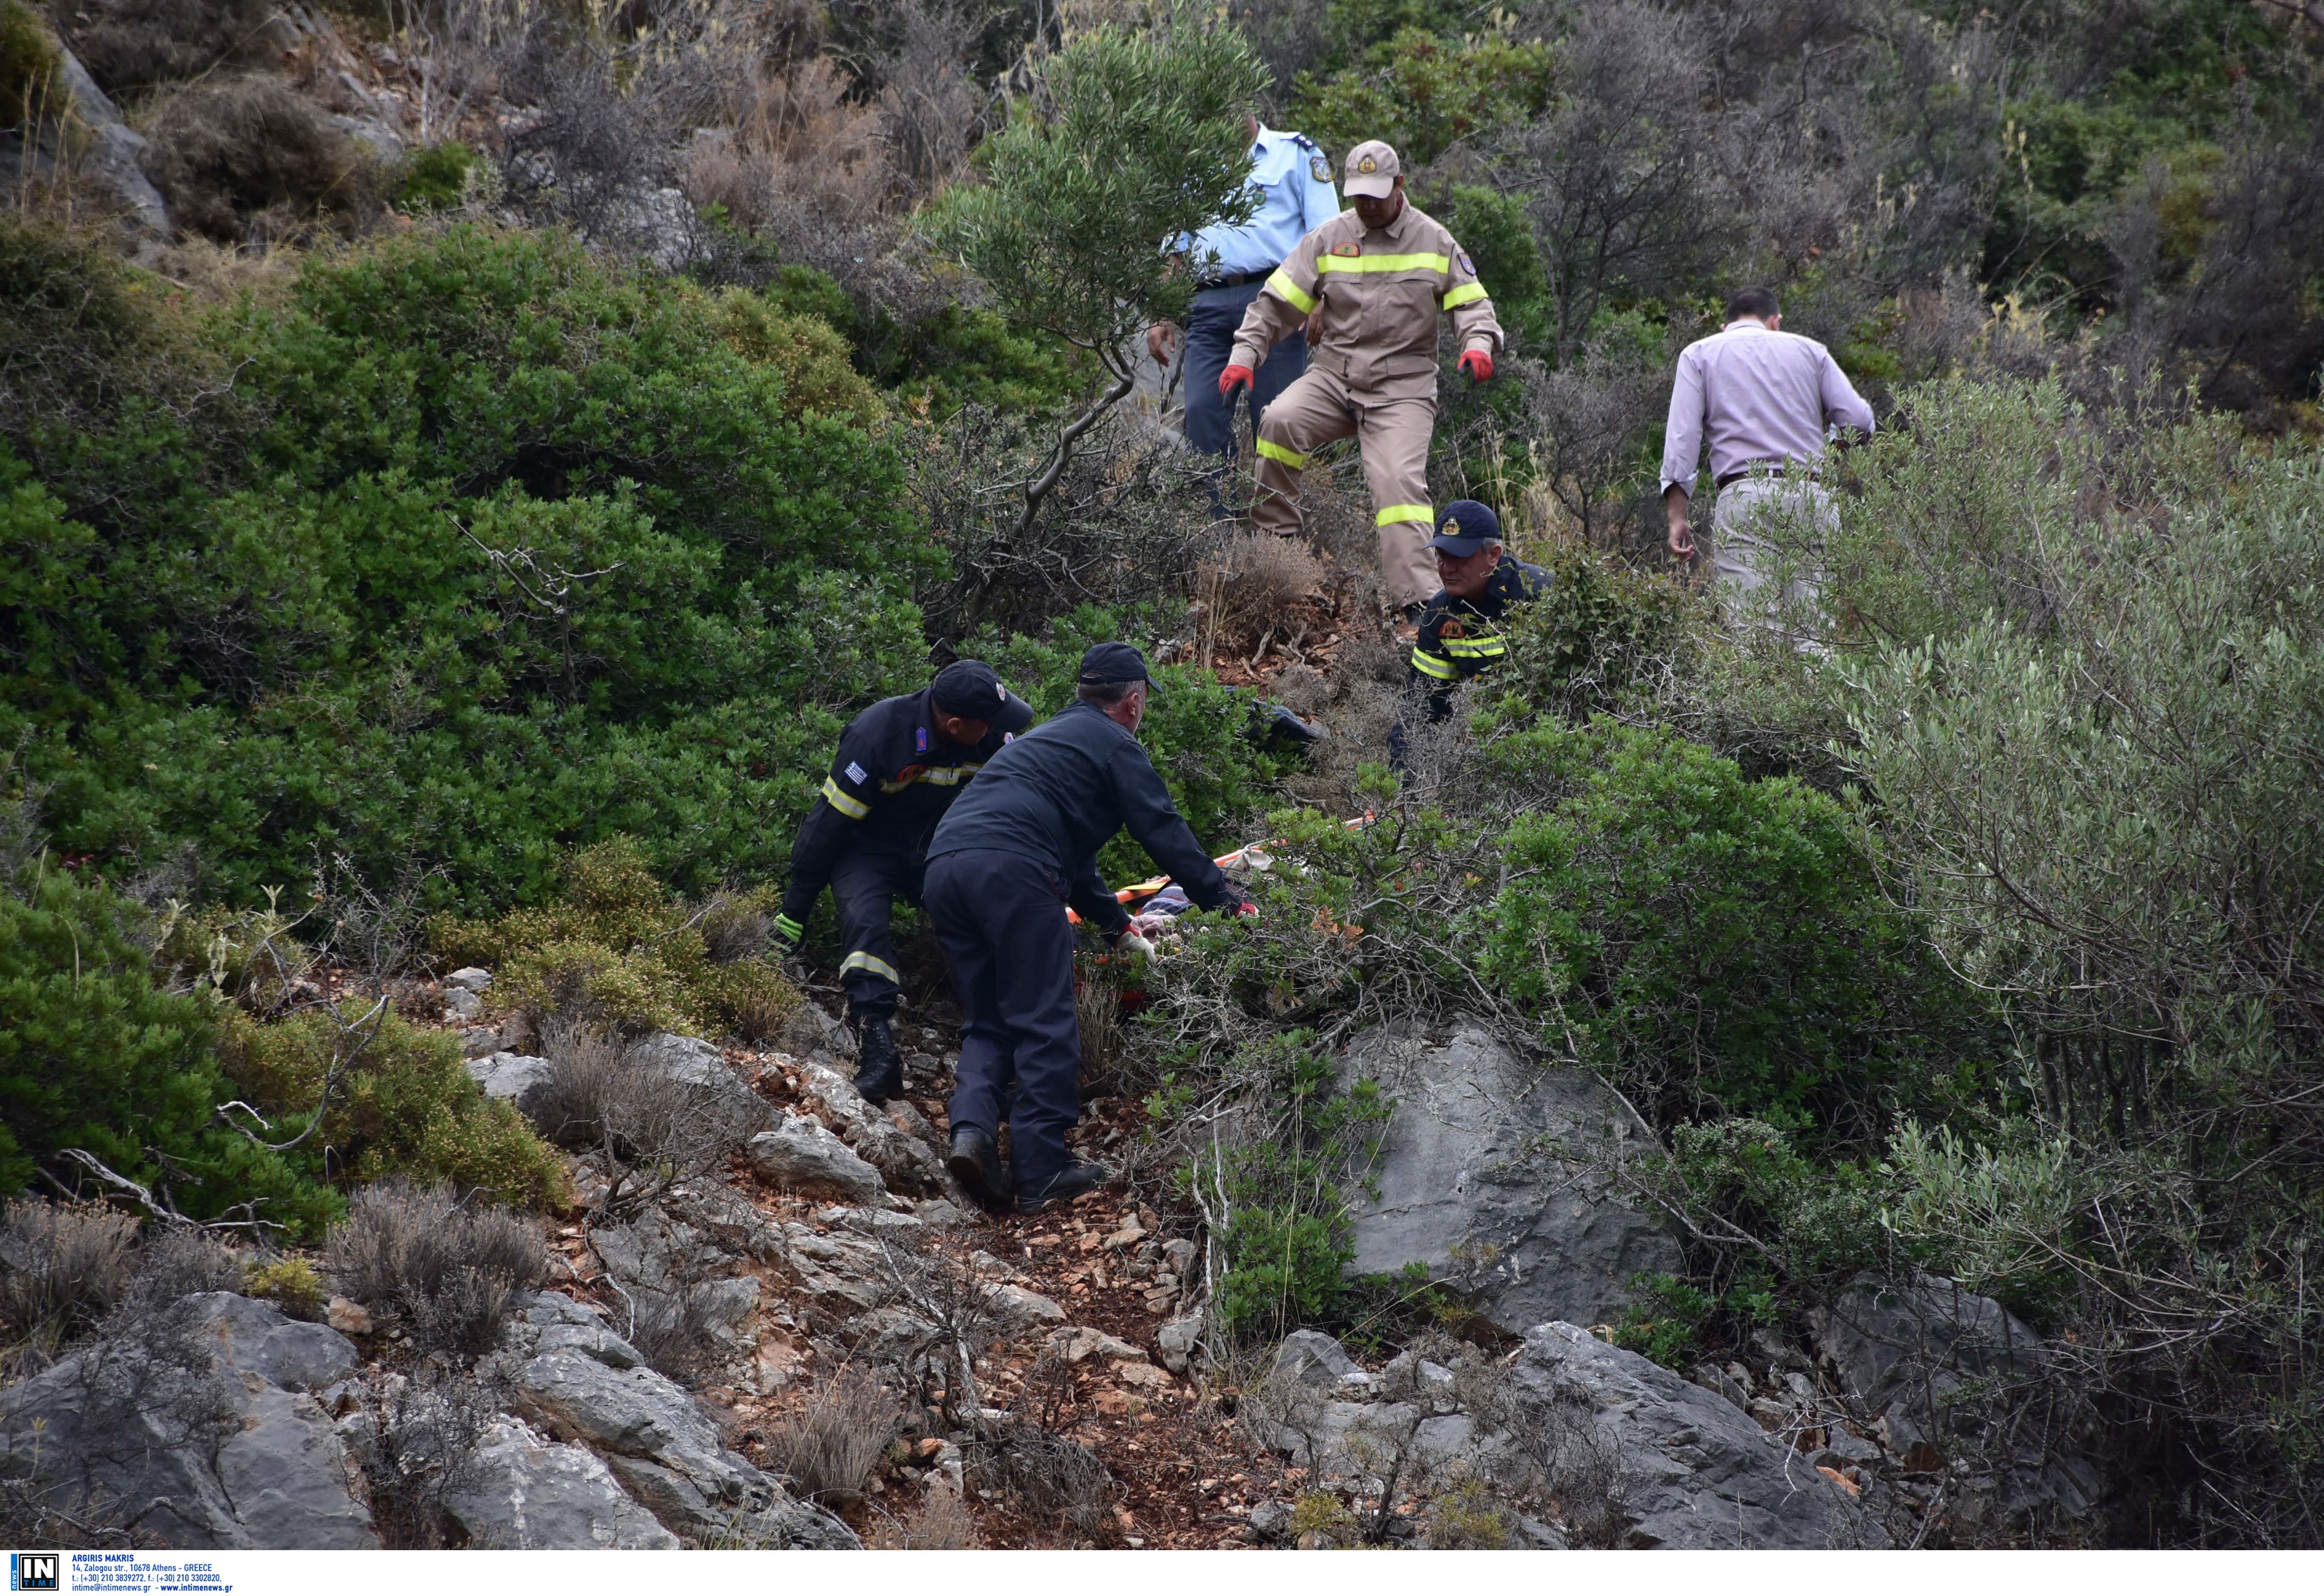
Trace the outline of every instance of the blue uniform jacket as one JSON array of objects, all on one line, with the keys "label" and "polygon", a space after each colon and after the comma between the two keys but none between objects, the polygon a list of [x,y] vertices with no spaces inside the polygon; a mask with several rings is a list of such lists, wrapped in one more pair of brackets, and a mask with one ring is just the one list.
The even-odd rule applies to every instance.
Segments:
[{"label": "blue uniform jacket", "polygon": [[1216,223],[1191,237],[1180,234],[1167,246],[1171,252],[1186,253],[1198,279],[1268,271],[1279,265],[1307,234],[1341,212],[1330,161],[1317,146],[1299,133],[1262,128],[1252,146],[1249,184],[1260,191],[1259,206],[1250,221],[1237,227]]},{"label": "blue uniform jacket", "polygon": [[942,816],[1010,737],[995,730],[973,748],[951,743],[935,730],[930,689],[881,701],[860,713],[845,728],[819,797],[796,837],[783,914],[803,922],[826,884],[841,854],[853,847],[875,847],[918,860],[922,858]]},{"label": "blue uniform jacket", "polygon": [[1066,885],[1068,903],[1086,922],[1114,933],[1130,918],[1105,885],[1096,867],[1096,851],[1125,826],[1161,869],[1176,878],[1200,907],[1222,910],[1241,900],[1187,828],[1148,756],[1135,736],[1091,704],[1076,701],[1051,720],[1021,735],[991,757],[938,824],[927,858],[973,848],[1012,853],[1056,868]]}]

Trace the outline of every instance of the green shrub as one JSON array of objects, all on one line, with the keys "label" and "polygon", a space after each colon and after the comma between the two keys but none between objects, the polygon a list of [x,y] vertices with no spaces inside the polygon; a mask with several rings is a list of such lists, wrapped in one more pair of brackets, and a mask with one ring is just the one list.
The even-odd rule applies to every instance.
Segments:
[{"label": "green shrub", "polygon": [[60,1155],[79,1148],[193,1217],[214,1218],[235,1205],[254,1204],[256,1215],[305,1234],[336,1211],[330,1196],[279,1156],[263,1150],[218,1122],[217,1107],[235,1095],[213,1053],[217,1021],[208,998],[164,991],[156,980],[142,939],[150,930],[139,907],[44,860],[0,895],[0,1188],[22,1189],[43,1169],[69,1186],[90,1186],[89,1172]]},{"label": "green shrub", "polygon": [[1406,171],[1430,164],[1454,142],[1489,134],[1538,114],[1547,101],[1553,76],[1551,51],[1540,41],[1513,41],[1489,33],[1465,41],[1445,39],[1419,28],[1406,27],[1367,52],[1366,68],[1345,70],[1323,82],[1302,73],[1296,90],[1294,125],[1342,154],[1363,140],[1382,139],[1395,146]]},{"label": "green shrub", "polygon": [[1601,720],[1576,732],[1545,728],[1502,740],[1488,754],[1492,776],[1503,789],[1534,795],[1541,809],[1517,818],[1501,839],[1508,880],[1475,919],[1477,972],[1545,1023],[1545,1037],[1608,1073],[1662,1123],[1711,1113],[1756,1114],[1792,1126],[1841,1124],[1887,1093],[1921,1090],[1906,1066],[1967,1034],[1951,986],[1885,898],[1840,804],[1787,778],[1748,781],[1734,763],[1667,733],[1640,732]]},{"label": "green shrub", "polygon": [[409,214],[421,214],[456,206],[466,198],[471,173],[480,159],[465,142],[454,140],[426,147],[411,153],[405,161],[393,189],[396,207]]},{"label": "green shrub", "polygon": [[248,1295],[274,1301],[286,1314],[294,1318],[312,1320],[319,1317],[328,1294],[324,1280],[309,1261],[294,1254],[287,1254],[248,1264],[244,1272]]},{"label": "green shrub", "polygon": [[45,120],[60,119],[66,108],[65,90],[57,72],[60,64],[57,45],[35,12],[19,0],[0,0],[0,126],[13,127],[26,124],[35,113]]},{"label": "green shrub", "polygon": [[430,942],[446,958],[484,964],[496,971],[488,998],[495,1012],[525,1014],[536,1025],[555,1014],[630,1032],[667,1030],[758,1038],[774,1033],[798,1010],[801,996],[764,954],[762,940],[735,947],[715,946],[708,932],[754,910],[770,913],[779,900],[772,889],[724,896],[714,905],[719,913],[697,913],[665,889],[632,839],[617,838],[569,855],[561,869],[562,893],[549,905],[513,912],[495,922],[462,922],[447,917],[430,924]]},{"label": "green shrub", "polygon": [[415,1029],[390,1012],[367,1036],[346,1037],[337,1014],[311,1008],[269,1025],[229,1014],[219,1052],[225,1069],[240,1095],[270,1121],[271,1139],[282,1143],[308,1129],[335,1062],[346,1069],[315,1134],[284,1156],[313,1178],[363,1184],[399,1175],[484,1193],[510,1207],[560,1207],[568,1197],[560,1161],[509,1103],[486,1098],[467,1072],[457,1040],[446,1033]]},{"label": "green shrub", "polygon": [[850,366],[848,344],[827,322],[812,316],[784,313],[764,298],[732,289],[718,298],[717,310],[727,344],[745,358],[781,372],[788,403],[799,411],[842,417],[870,428],[885,419],[886,408],[874,389]]},{"label": "green shrub", "polygon": [[263,884],[305,879],[318,844],[376,881],[436,864],[435,902],[477,912],[539,897],[562,849],[621,831],[641,838],[659,867],[699,890],[731,874],[772,875],[846,712],[924,679],[925,651],[909,592],[937,558],[902,509],[897,455],[844,416],[814,411],[791,387],[842,380],[811,330],[755,359],[736,351],[733,311],[692,287],[598,262],[568,240],[464,226],[307,265],[281,304],[250,305],[209,327],[209,350],[236,356],[230,421],[124,399],[105,423],[28,438],[40,486],[0,478],[11,573],[0,597],[0,642],[21,661],[0,694],[0,738],[23,742],[60,844],[78,853],[158,855],[194,843],[227,900],[251,902]]}]

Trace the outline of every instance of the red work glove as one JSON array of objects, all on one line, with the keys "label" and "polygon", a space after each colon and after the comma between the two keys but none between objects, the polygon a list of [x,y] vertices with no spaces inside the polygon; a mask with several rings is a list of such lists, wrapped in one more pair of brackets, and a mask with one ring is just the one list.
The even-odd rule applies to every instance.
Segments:
[{"label": "red work glove", "polygon": [[1491,380],[1494,369],[1493,358],[1489,353],[1482,350],[1471,350],[1463,353],[1457,362],[1458,370],[1471,377],[1475,383],[1481,384]]},{"label": "red work glove", "polygon": [[1219,389],[1222,399],[1231,402],[1238,388],[1250,388],[1255,385],[1255,373],[1250,368],[1238,364],[1228,364],[1222,371],[1219,382]]},{"label": "red work glove", "polygon": [[1245,898],[1236,904],[1233,913],[1237,917],[1249,916],[1255,917],[1260,913],[1256,903]]}]

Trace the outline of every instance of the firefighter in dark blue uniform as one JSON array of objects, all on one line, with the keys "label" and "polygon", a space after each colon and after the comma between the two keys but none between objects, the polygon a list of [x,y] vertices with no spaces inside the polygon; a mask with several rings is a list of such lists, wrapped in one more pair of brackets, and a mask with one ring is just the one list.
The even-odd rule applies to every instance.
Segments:
[{"label": "firefighter in dark blue uniform", "polygon": [[1151,685],[1142,656],[1117,642],[1090,648],[1079,671],[1077,702],[996,754],[940,824],[928,851],[925,901],[937,930],[966,1019],[950,1106],[952,1172],[989,1207],[1010,1198],[995,1146],[1005,1096],[1014,1084],[1010,1121],[1016,1207],[1030,1214],[1092,1189],[1106,1177],[1102,1167],[1072,1161],[1065,1137],[1078,1119],[1080,1049],[1073,972],[1074,938],[1066,906],[1118,943],[1133,923],[1097,873],[1096,851],[1124,826],[1201,908],[1250,910],[1186,826],[1136,734]]},{"label": "firefighter in dark blue uniform", "polygon": [[977,773],[1033,719],[1030,706],[1007,691],[991,667],[980,660],[962,660],[945,667],[926,690],[879,702],[847,725],[818,799],[794,840],[790,879],[775,930],[794,949],[825,885],[831,886],[846,946],[839,974],[859,1042],[856,1088],[872,1103],[882,1103],[901,1092],[901,1059],[890,1028],[900,994],[890,925],[895,898],[919,903],[927,848],[939,822]]},{"label": "firefighter in dark blue uniform", "polygon": [[[1552,581],[1549,572],[1506,555],[1497,515],[1489,507],[1473,500],[1460,500],[1446,507],[1438,532],[1427,546],[1435,553],[1442,588],[1422,609],[1406,675],[1406,704],[1423,707],[1428,723],[1441,723],[1450,716],[1455,688],[1505,658],[1508,646],[1502,625],[1512,606],[1540,597]],[[1406,726],[1400,718],[1389,736],[1390,767],[1402,771],[1406,750]]]}]

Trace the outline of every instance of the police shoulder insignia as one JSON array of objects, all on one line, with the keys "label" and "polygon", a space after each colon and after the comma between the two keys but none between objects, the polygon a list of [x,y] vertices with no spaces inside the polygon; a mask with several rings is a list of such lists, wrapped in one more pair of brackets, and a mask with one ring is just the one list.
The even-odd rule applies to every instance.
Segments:
[{"label": "police shoulder insignia", "polygon": [[1333,255],[1340,257],[1356,257],[1361,254],[1360,245],[1354,243],[1344,243],[1334,246],[1331,252]]},{"label": "police shoulder insignia", "polygon": [[1311,158],[1310,166],[1311,175],[1314,180],[1319,182],[1327,182],[1331,180],[1331,171],[1329,163],[1325,157],[1319,153]]}]

